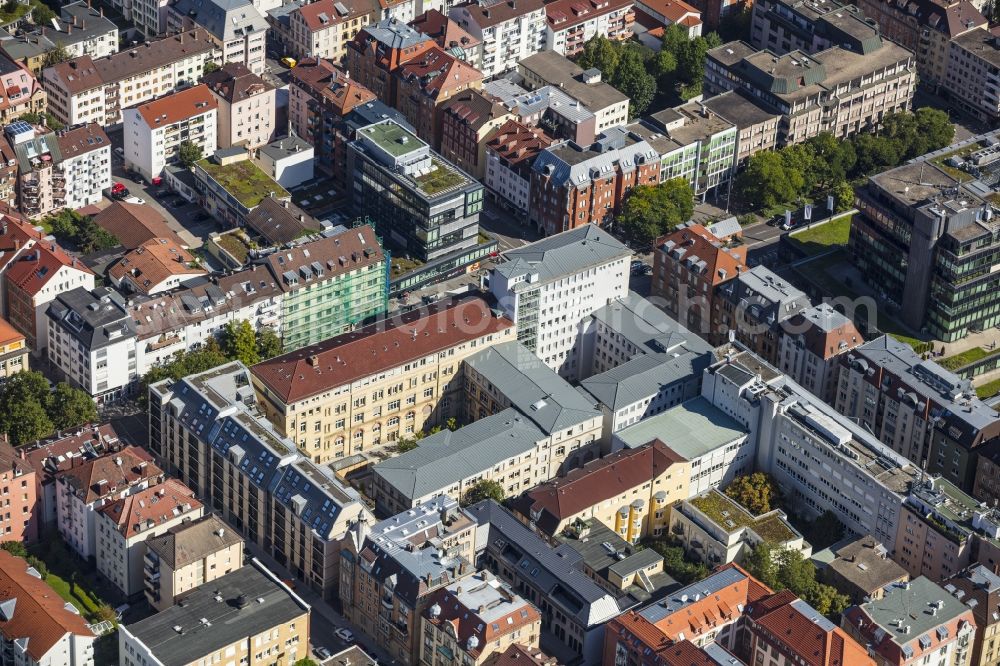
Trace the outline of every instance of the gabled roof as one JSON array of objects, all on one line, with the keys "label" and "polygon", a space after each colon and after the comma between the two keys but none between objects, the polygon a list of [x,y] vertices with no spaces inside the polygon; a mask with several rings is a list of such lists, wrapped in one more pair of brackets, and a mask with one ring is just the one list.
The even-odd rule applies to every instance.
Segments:
[{"label": "gabled roof", "polygon": [[633,0],[556,0],[545,5],[546,15],[549,29],[553,31],[561,31],[591,21],[600,16],[606,15],[633,6]]},{"label": "gabled roof", "polygon": [[168,126],[218,109],[218,102],[206,84],[200,84],[190,88],[172,93],[138,106],[137,110],[150,129]]},{"label": "gabled roof", "polygon": [[172,276],[193,276],[205,274],[205,269],[191,266],[193,258],[184,248],[165,238],[153,238],[128,253],[109,270],[109,276],[118,282],[127,279],[140,293],[148,293]]},{"label": "gabled roof", "polygon": [[[488,303],[479,296],[440,301],[425,309],[397,316],[391,321],[385,320],[343,335],[261,362],[252,368],[253,375],[287,405],[329,389],[344,385],[375,373],[404,365],[409,361],[440,352],[459,344],[510,328],[512,322],[493,313]],[[465,326],[457,327],[456,322],[466,322]]]},{"label": "gabled roof", "polygon": [[332,28],[338,23],[355,20],[372,14],[377,10],[373,0],[316,0],[299,8],[298,12],[309,31],[313,33]]},{"label": "gabled roof", "polygon": [[494,269],[498,274],[511,278],[530,273],[538,273],[540,283],[575,274],[584,269],[631,256],[632,251],[606,231],[595,225],[587,224],[503,253],[504,261]]},{"label": "gabled roof", "polygon": [[548,481],[528,491],[517,503],[519,511],[549,534],[554,534],[559,523],[587,509],[642,485],[663,474],[668,468],[683,460],[658,439],[639,448],[621,450],[601,459],[590,462],[582,468],[572,470],[565,476]]},{"label": "gabled roof", "polygon": [[673,261],[681,262],[707,276],[708,281],[713,285],[718,285],[737,276],[746,269],[746,247],[726,248],[721,241],[700,224],[689,224],[657,239],[653,246],[669,255]]},{"label": "gabled roof", "polygon": [[478,90],[466,90],[455,95],[444,104],[445,112],[456,122],[469,127],[478,132],[488,123],[506,116],[510,116],[510,112],[505,106]]},{"label": "gabled roof", "polygon": [[522,19],[527,15],[543,9],[545,0],[522,0],[518,2],[479,2],[474,0],[453,7],[452,14],[456,12],[461,16],[467,13],[472,22],[478,25],[481,29],[499,25],[506,22]]},{"label": "gabled roof", "polygon": [[61,471],[85,464],[89,460],[99,455],[103,455],[107,447],[119,445],[118,435],[111,423],[93,427],[84,427],[75,433],[57,439],[38,441],[22,448],[28,461],[38,473],[49,479]]},{"label": "gabled roof", "polygon": [[24,341],[26,336],[9,323],[7,320],[0,318],[0,346],[6,346],[19,340]]},{"label": "gabled roof", "polygon": [[477,69],[438,47],[434,46],[415,58],[400,66],[398,74],[404,81],[415,83],[419,88],[432,97],[436,97],[451,90],[468,86],[472,82],[482,80],[483,74]]},{"label": "gabled roof", "polygon": [[92,122],[56,133],[56,141],[63,161],[104,148],[110,151],[111,143],[104,130],[100,125]]},{"label": "gabled roof", "polygon": [[[285,292],[297,291],[317,283],[335,279],[343,275],[382,263],[385,258],[373,228],[368,224],[335,235],[312,241],[268,255],[266,261],[274,279]],[[275,230],[275,234],[285,235],[285,231]],[[272,205],[268,208],[274,213],[278,212]]]},{"label": "gabled roof", "polygon": [[272,245],[285,245],[305,235],[319,231],[322,227],[317,220],[289,201],[278,201],[272,197],[268,196],[246,216],[246,225]]},{"label": "gabled roof", "polygon": [[121,201],[113,201],[110,205],[92,218],[96,224],[116,237],[126,250],[132,250],[155,238],[164,238],[178,246],[186,249],[186,244],[168,225],[164,217],[152,206]]},{"label": "gabled roof", "polygon": [[480,40],[464,29],[454,20],[443,14],[436,9],[429,9],[409,23],[410,26],[435,40],[439,47],[446,50],[456,48],[464,50],[472,48],[480,44]]},{"label": "gabled roof", "polygon": [[35,295],[48,284],[61,268],[69,267],[87,274],[92,274],[92,271],[81,262],[71,257],[55,243],[45,241],[37,243],[27,251],[21,253],[16,261],[7,268],[6,277],[7,285],[14,285],[31,296]]},{"label": "gabled roof", "polygon": [[176,0],[170,5],[171,10],[205,29],[220,41],[229,41],[245,35],[267,30],[268,26],[267,21],[250,0]]},{"label": "gabled roof", "polygon": [[196,512],[203,508],[202,504],[195,496],[195,492],[176,479],[169,479],[105,505],[98,510],[115,524],[117,530],[127,539],[131,538],[181,516]]},{"label": "gabled roof", "polygon": [[86,461],[83,464],[57,473],[55,478],[65,482],[76,491],[83,502],[89,504],[143,482],[158,479],[164,474],[154,463],[151,455],[144,449],[134,446],[128,446],[116,452],[111,452]]},{"label": "gabled roof", "polygon": [[30,573],[26,561],[5,551],[0,551],[0,632],[8,642],[23,645],[29,657],[35,662],[41,662],[53,647],[68,633],[86,637],[95,637],[84,620],[70,603],[65,602],[38,576]]},{"label": "gabled roof", "polygon": [[164,534],[150,538],[146,542],[148,550],[154,553],[175,571],[243,541],[242,537],[226,523],[212,513],[199,518],[173,527]]}]

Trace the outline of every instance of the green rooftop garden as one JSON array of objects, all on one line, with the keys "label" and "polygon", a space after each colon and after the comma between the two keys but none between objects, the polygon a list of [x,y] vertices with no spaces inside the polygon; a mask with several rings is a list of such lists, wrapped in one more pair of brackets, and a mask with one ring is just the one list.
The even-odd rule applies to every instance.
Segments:
[{"label": "green rooftop garden", "polygon": [[777,515],[772,515],[759,518],[752,516],[745,508],[716,490],[712,490],[707,493],[690,499],[690,503],[718,525],[731,533],[744,528],[750,528],[767,542],[774,544],[780,544],[793,539],[797,536],[783,520]]},{"label": "green rooftop garden", "polygon": [[853,214],[846,214],[838,218],[789,235],[788,239],[792,244],[797,246],[807,255],[813,255],[830,249],[835,246],[846,246],[848,242]]},{"label": "green rooftop garden", "polygon": [[950,157],[964,157],[982,148],[981,144],[972,144],[972,145],[941,155],[930,160],[929,161],[940,169],[960,182],[972,180],[972,175],[960,169],[947,165],[946,162]]},{"label": "green rooftop garden", "polygon": [[424,264],[418,260],[404,257],[399,257],[393,256],[390,261],[390,271],[391,277],[398,277],[423,266]]},{"label": "green rooftop garden", "polygon": [[217,245],[243,264],[247,262],[249,255],[249,248],[245,242],[236,234],[232,233],[228,233],[219,236],[214,239]]},{"label": "green rooftop garden", "polygon": [[244,206],[249,209],[256,207],[261,201],[272,193],[279,198],[290,197],[289,193],[260,169],[249,159],[225,165],[220,165],[206,158],[196,163],[201,168]]},{"label": "green rooftop garden", "polygon": [[939,364],[949,370],[955,371],[968,365],[988,357],[992,354],[981,347],[973,347],[963,352],[938,360]]},{"label": "green rooftop garden", "polygon": [[976,387],[977,396],[981,399],[986,399],[992,397],[1000,392],[1000,379],[995,379]]},{"label": "green rooftop garden", "polygon": [[423,191],[429,196],[433,196],[447,190],[464,184],[467,180],[460,173],[448,167],[443,163],[436,159],[432,159],[432,164],[435,168],[425,175],[414,177],[414,180]]}]

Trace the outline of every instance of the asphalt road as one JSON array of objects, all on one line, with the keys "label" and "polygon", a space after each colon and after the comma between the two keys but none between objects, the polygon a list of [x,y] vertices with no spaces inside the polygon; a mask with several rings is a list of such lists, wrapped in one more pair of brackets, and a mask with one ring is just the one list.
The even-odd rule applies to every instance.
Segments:
[{"label": "asphalt road", "polygon": [[539,235],[532,225],[520,220],[513,214],[487,198],[484,202],[484,208],[480,216],[480,230],[498,241],[500,252],[519,247],[539,239]]}]

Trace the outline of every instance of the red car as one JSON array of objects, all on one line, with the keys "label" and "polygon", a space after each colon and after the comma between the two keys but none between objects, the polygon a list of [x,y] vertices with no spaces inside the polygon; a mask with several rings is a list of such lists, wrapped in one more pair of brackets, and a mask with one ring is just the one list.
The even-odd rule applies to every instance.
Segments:
[{"label": "red car", "polygon": [[161,185],[163,181],[162,177],[158,176],[152,178],[152,185],[156,186],[160,186]]},{"label": "red car", "polygon": [[112,199],[120,200],[125,198],[129,196],[130,194],[128,190],[123,183],[117,182],[112,185],[110,191]]}]

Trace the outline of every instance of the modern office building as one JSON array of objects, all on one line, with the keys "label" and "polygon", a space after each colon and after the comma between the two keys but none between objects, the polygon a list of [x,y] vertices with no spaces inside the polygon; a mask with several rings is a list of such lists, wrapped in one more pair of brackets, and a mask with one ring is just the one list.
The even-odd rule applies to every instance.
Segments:
[{"label": "modern office building", "polygon": [[590,374],[590,358],[584,358],[581,325],[588,322],[591,314],[615,300],[627,296],[631,250],[595,225],[587,224],[580,227],[503,253],[501,263],[490,271],[489,288],[499,307],[516,325],[517,340],[562,376],[570,380]]},{"label": "modern office building", "polygon": [[916,82],[914,53],[882,38],[868,25],[870,34],[854,46],[834,45],[822,51],[788,50],[758,49],[745,42],[731,42],[708,51],[703,85],[706,98],[732,90],[745,92],[765,111],[781,114],[776,143],[780,146],[800,143],[822,132],[828,132],[841,139],[878,127],[884,114],[909,110]]},{"label": "modern office building", "polygon": [[267,256],[265,261],[274,281],[282,289],[281,334],[284,350],[291,351],[329,339],[347,332],[385,311],[388,291],[388,260],[371,226],[363,225],[337,234],[283,248]]},{"label": "modern office building", "polygon": [[405,290],[444,279],[464,271],[466,266],[484,257],[489,252],[480,247],[478,222],[483,203],[484,187],[438,155],[412,133],[390,119],[358,130],[356,139],[348,145],[347,170],[350,175],[354,211],[357,215],[370,219],[395,256],[416,262],[414,284],[400,283],[393,291]]},{"label": "modern office building", "polygon": [[994,230],[998,223],[996,196],[1000,191],[1000,131],[993,131],[919,158],[897,168],[870,177],[866,186],[857,191],[857,205],[861,213],[853,218],[849,248],[854,263],[879,296],[905,324],[915,330],[926,330],[933,338],[948,342],[960,339],[972,331],[988,330],[1000,323],[999,279],[992,270],[1000,245],[994,241]]}]

